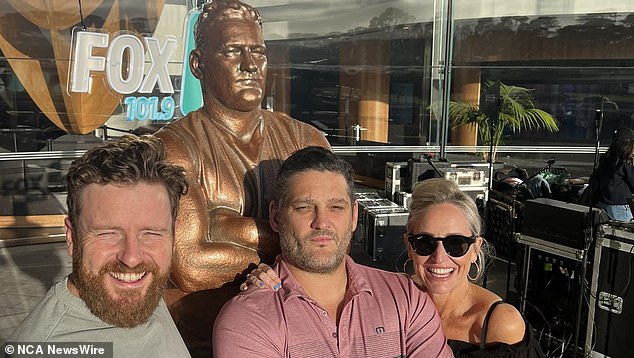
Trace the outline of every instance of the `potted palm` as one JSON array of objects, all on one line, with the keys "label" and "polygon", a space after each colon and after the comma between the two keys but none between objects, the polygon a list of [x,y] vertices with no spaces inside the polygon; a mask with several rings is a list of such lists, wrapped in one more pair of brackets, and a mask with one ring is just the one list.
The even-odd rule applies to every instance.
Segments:
[{"label": "potted palm", "polygon": [[[500,83],[500,100],[498,120],[496,124],[492,123],[490,116],[482,111],[479,105],[456,101],[450,101],[448,111],[454,127],[467,124],[477,124],[479,136],[484,145],[493,145],[492,158],[486,158],[493,162],[496,156],[497,148],[500,143],[504,129],[508,126],[513,132],[519,132],[525,130],[535,130],[544,129],[550,132],[555,132],[559,130],[558,123],[556,119],[546,111],[536,108],[533,101],[532,90],[527,88]],[[497,83],[489,81],[484,84],[484,91],[494,87]]]}]

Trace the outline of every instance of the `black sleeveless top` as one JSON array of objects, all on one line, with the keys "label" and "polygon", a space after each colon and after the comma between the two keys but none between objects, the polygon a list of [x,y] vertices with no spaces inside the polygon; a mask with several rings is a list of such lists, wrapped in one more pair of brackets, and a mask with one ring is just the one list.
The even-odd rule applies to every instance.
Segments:
[{"label": "black sleeveless top", "polygon": [[514,345],[503,343],[486,344],[486,339],[489,319],[495,307],[504,302],[500,300],[492,304],[487,313],[484,320],[483,325],[480,345],[474,344],[467,342],[456,340],[448,340],[448,344],[454,353],[454,357],[463,358],[493,357],[498,358],[541,358],[545,356],[541,350],[539,343],[533,336],[532,330],[527,322],[525,334],[523,341]]}]

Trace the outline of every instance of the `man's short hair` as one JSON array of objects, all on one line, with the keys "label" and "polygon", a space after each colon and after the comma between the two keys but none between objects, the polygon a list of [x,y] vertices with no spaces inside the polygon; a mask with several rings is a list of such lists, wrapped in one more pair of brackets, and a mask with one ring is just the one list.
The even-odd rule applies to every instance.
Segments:
[{"label": "man's short hair", "polygon": [[353,170],[350,164],[329,150],[319,146],[310,146],[294,152],[281,166],[278,174],[277,185],[275,195],[275,201],[279,208],[283,206],[287,198],[288,189],[290,180],[294,175],[308,171],[330,172],[342,175],[347,183],[348,194],[352,204],[354,200],[353,188],[354,186],[353,177]]},{"label": "man's short hair", "polygon": [[262,20],[259,12],[251,6],[242,2],[235,0],[215,0],[205,4],[198,18],[194,31],[196,48],[202,51],[206,48],[206,41],[210,41],[206,37],[205,30],[213,24],[228,19],[239,19],[252,20],[262,27]]},{"label": "man's short hair", "polygon": [[81,210],[81,195],[84,188],[90,184],[99,184],[130,185],[140,183],[163,184],[167,191],[171,206],[173,226],[177,215],[180,196],[186,192],[187,184],[183,167],[167,163],[165,148],[161,140],[156,137],[149,135],[140,136],[126,135],[118,140],[90,150],[71,164],[66,177],[68,216],[74,228]]}]

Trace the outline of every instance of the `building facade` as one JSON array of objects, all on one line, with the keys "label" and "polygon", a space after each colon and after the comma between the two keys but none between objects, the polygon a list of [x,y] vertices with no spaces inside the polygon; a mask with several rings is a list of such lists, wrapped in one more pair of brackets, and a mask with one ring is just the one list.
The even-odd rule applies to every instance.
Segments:
[{"label": "building facade", "polygon": [[[382,173],[385,160],[365,161],[366,156],[399,160],[426,152],[437,152],[442,158],[488,150],[475,126],[456,127],[449,113],[452,102],[481,106],[482,87],[491,82],[526,88],[535,106],[556,118],[559,130],[553,132],[533,127],[503,128],[498,158],[544,161],[544,157],[574,158],[591,164],[595,141],[596,109],[600,109],[603,120],[602,141],[608,141],[613,129],[634,124],[634,61],[634,5],[624,0],[604,4],[583,0],[503,2],[487,0],[304,1],[251,1],[262,13],[269,57],[269,75],[264,106],[312,124],[324,132],[336,151],[351,157],[360,173]],[[193,44],[189,35],[201,0],[87,1],[51,6],[43,0],[16,1],[4,0],[0,22],[0,151],[12,153],[66,150],[69,142],[96,138],[101,140],[127,132],[150,133],[197,105],[189,102],[186,56]]]}]

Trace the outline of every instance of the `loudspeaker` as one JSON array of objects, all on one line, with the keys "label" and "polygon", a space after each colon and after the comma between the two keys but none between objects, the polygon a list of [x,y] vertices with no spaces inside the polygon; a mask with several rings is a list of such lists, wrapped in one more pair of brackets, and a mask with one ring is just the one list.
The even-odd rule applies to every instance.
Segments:
[{"label": "loudspeaker", "polygon": [[632,324],[634,317],[634,281],[633,273],[634,266],[634,224],[615,224],[602,225],[599,229],[595,249],[590,301],[585,348],[586,356],[595,357],[628,357],[634,354],[634,340],[632,334]]},{"label": "loudspeaker", "polygon": [[585,245],[586,230],[590,222],[595,226],[608,220],[607,216],[603,210],[597,208],[593,208],[592,215],[590,215],[589,207],[581,205],[545,198],[527,200],[524,205],[524,217],[522,221],[522,234],[549,241],[572,248],[579,249],[583,249]]}]

